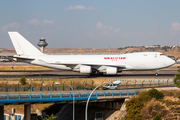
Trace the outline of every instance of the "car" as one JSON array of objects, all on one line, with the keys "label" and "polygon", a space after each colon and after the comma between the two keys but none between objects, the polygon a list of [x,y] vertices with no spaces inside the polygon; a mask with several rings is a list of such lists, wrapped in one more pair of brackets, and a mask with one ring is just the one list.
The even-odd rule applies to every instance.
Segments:
[{"label": "car", "polygon": [[103,85],[103,90],[117,90],[117,84],[110,83],[106,84],[104,87]]},{"label": "car", "polygon": [[120,82],[122,81],[115,81],[111,83],[107,83],[105,86],[104,85],[102,89],[105,90],[117,90],[117,85],[122,83]]}]

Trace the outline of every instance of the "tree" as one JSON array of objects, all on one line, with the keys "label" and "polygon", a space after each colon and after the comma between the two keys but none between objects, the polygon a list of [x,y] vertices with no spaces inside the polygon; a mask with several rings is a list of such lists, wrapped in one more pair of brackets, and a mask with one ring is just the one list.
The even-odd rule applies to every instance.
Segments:
[{"label": "tree", "polygon": [[178,72],[175,77],[173,82],[174,82],[175,85],[180,88],[180,69],[178,69]]},{"label": "tree", "polygon": [[148,91],[150,98],[156,98],[158,100],[159,99],[163,99],[164,96],[162,92],[161,92],[156,89],[152,88],[152,89]]},{"label": "tree", "polygon": [[160,114],[155,114],[157,115],[153,117],[153,120],[161,120],[160,116],[158,115]]},{"label": "tree", "polygon": [[26,79],[27,78],[23,77],[20,79],[20,82],[22,85],[26,84]]}]

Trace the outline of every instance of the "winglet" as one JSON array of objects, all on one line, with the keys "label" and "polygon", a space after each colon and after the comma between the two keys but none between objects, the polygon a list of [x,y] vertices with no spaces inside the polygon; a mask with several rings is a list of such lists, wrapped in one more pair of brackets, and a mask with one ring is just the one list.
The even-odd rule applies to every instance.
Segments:
[{"label": "winglet", "polygon": [[10,37],[12,42],[17,54],[20,55],[43,55],[43,53],[41,52],[27,40],[17,32],[8,32],[8,33]]}]

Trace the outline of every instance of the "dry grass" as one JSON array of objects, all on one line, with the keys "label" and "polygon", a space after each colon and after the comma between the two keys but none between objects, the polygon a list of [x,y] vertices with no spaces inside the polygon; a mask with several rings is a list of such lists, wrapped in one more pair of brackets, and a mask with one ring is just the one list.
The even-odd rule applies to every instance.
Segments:
[{"label": "dry grass", "polygon": [[3,65],[3,63],[0,67],[0,70],[37,70],[50,69],[50,68],[38,66],[32,65],[16,65],[14,64],[12,69],[12,65]]},{"label": "dry grass", "polygon": [[35,104],[36,109],[40,110],[41,111],[42,111],[50,106],[54,104],[55,103],[49,103],[47,104]]},{"label": "dry grass", "polygon": [[165,90],[160,91],[165,95],[163,96],[172,96],[174,98],[178,98],[178,95],[180,95],[180,90],[173,91]]},{"label": "dry grass", "polygon": [[[21,85],[21,83],[19,83],[19,87],[29,87],[31,82],[31,87],[42,86],[40,85],[45,86],[52,86],[54,84],[54,86],[63,86],[63,83],[65,83],[64,86],[68,86],[66,85],[68,84],[72,86],[78,86],[93,87],[97,86],[103,83],[106,83],[111,82],[113,81],[109,81],[102,79],[87,79],[81,78],[77,78],[75,79],[36,79],[32,81],[28,80],[26,80],[26,84],[25,85]],[[18,84],[19,80],[15,79],[10,81],[9,80],[7,84],[6,85],[7,80],[6,79],[2,79],[0,83],[0,87],[18,87]],[[122,82],[121,85],[126,85],[126,84],[126,82]],[[57,82],[61,83],[57,85],[55,85],[55,84]],[[127,84],[128,85],[130,85],[130,83]]]},{"label": "dry grass", "polygon": [[155,98],[151,99],[152,100],[144,104],[142,109],[141,110],[142,119],[148,119],[148,120],[153,118],[157,113],[159,114],[162,120],[167,119],[171,119],[175,117],[178,117],[180,114],[180,99],[178,97],[179,93],[180,95],[180,90],[175,91],[171,91],[166,90],[162,91],[164,95],[164,99],[160,100],[156,100]]},{"label": "dry grass", "polygon": [[5,105],[4,108],[4,110],[10,112],[8,111],[12,111],[12,108],[16,108],[16,111],[19,112],[23,112],[24,110],[24,105]]}]

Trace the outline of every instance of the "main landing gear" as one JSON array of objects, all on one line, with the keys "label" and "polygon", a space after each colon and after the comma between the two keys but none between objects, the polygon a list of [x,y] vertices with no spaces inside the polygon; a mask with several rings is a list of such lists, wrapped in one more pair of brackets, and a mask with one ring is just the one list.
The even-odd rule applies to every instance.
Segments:
[{"label": "main landing gear", "polygon": [[159,70],[156,70],[155,73],[156,76],[159,76]]},{"label": "main landing gear", "polygon": [[105,75],[101,72],[97,71],[92,71],[92,73],[90,73],[90,76],[102,76]]}]

